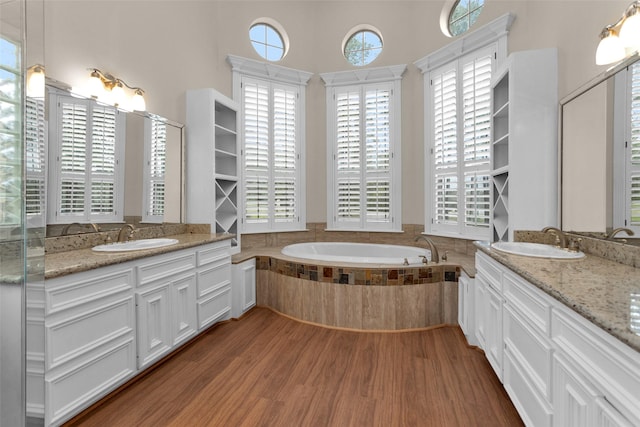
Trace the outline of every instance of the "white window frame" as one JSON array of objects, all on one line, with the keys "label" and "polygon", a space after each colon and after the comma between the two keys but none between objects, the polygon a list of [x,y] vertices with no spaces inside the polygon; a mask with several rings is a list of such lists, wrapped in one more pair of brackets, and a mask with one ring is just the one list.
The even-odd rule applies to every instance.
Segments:
[{"label": "white window frame", "polygon": [[[488,240],[490,236],[490,226],[479,230],[479,227],[465,227],[463,203],[464,191],[464,180],[458,182],[458,225],[451,227],[443,227],[435,224],[435,173],[433,165],[433,153],[435,145],[434,130],[433,94],[431,84],[432,76],[436,74],[444,67],[458,61],[463,58],[485,49],[495,49],[494,72],[507,58],[507,40],[508,32],[515,18],[514,14],[505,14],[475,31],[467,33],[441,49],[415,62],[423,74],[424,94],[424,117],[425,133],[424,137],[425,181],[425,233],[435,235],[476,240],[477,239]],[[462,100],[460,89],[456,99]],[[459,159],[459,169],[463,164]],[[460,119],[457,126],[461,126]]]},{"label": "white window frame", "polygon": [[280,232],[287,231],[302,231],[306,229],[306,201],[305,144],[306,86],[313,73],[284,67],[267,62],[259,61],[232,55],[227,55],[227,61],[232,65],[233,77],[233,97],[240,105],[240,123],[238,135],[241,142],[240,165],[245,165],[244,132],[244,111],[242,85],[245,80],[259,81],[271,87],[286,87],[297,91],[296,113],[296,167],[295,178],[297,183],[295,195],[295,202],[297,213],[295,221],[280,222],[275,220],[274,183],[274,174],[270,167],[269,174],[269,217],[267,223],[251,223],[246,222],[245,190],[246,186],[245,173],[241,174],[241,191],[242,197],[239,198],[238,209],[240,213],[240,230],[241,234]]},{"label": "white window frame", "polygon": [[[166,200],[166,187],[165,183],[166,175],[166,145],[167,141],[166,134],[166,121],[158,116],[153,115],[144,117],[144,150],[143,179],[143,204],[142,221],[149,223],[162,223],[164,220],[164,212]],[[164,151],[164,169],[162,174],[158,175],[152,175],[154,170],[151,166],[154,161],[158,161],[152,157],[157,153],[155,147],[159,140],[153,126],[165,126],[164,137],[164,142],[165,146]],[[151,200],[156,199],[162,197],[162,214],[155,213]],[[152,183],[163,183],[162,195],[156,194],[156,188]]]},{"label": "white window frame", "polygon": [[[47,211],[47,224],[62,224],[74,222],[86,223],[91,222],[123,222],[124,190],[124,162],[126,122],[126,114],[114,107],[99,104],[96,100],[72,97],[68,94],[52,88],[49,92],[49,155]],[[59,103],[61,99],[71,100],[75,103],[86,105],[90,107],[97,106],[116,109],[116,118],[115,167],[113,175],[114,185],[114,197],[113,204],[114,208],[112,214],[97,214],[91,213],[91,181],[93,175],[89,168],[85,168],[85,188],[84,209],[81,214],[59,214],[60,209],[61,181],[62,177],[59,164],[61,146],[60,141],[60,130]],[[87,131],[87,145],[90,145],[90,131]]]},{"label": "white window frame", "polygon": [[[365,231],[402,232],[401,137],[401,82],[402,76],[406,69],[406,64],[400,65],[320,74],[326,85],[327,125],[327,229],[334,231]],[[390,182],[390,216],[389,221],[368,221],[365,215],[361,215],[359,220],[349,221],[340,221],[338,217],[337,195],[338,175],[336,163],[337,125],[337,105],[336,94],[348,90],[360,90],[361,95],[368,88],[373,87],[387,88],[391,90],[390,107],[390,171],[388,175]],[[361,172],[359,179],[361,194],[366,194],[366,180],[364,167],[360,166]],[[360,204],[360,213],[366,213],[366,197],[361,197]],[[364,126],[360,125],[361,132],[365,132]],[[361,124],[364,120],[364,114],[361,114]]]}]

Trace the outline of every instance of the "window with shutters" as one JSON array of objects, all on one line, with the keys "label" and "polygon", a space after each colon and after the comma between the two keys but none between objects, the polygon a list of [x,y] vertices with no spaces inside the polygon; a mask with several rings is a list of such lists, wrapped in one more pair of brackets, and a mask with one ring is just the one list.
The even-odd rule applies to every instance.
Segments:
[{"label": "window with shutters", "polygon": [[25,160],[26,180],[25,207],[27,222],[30,227],[44,226],[46,222],[46,155],[45,132],[45,113],[44,100],[35,98],[27,97],[25,105]]},{"label": "window with shutters", "polygon": [[328,229],[340,230],[401,231],[400,132],[400,79],[404,70],[403,66],[395,69],[385,67],[376,70],[385,72],[383,80],[372,83],[333,85],[333,81],[343,81],[346,76],[341,73],[329,73],[321,75],[327,84],[328,150]]},{"label": "window with shutters", "polygon": [[284,230],[297,230],[304,227],[302,212],[303,207],[301,197],[302,190],[301,169],[302,107],[299,102],[300,87],[244,76],[241,83],[242,99],[243,139],[244,207],[243,230],[247,232],[260,232]]},{"label": "window with shutters", "polygon": [[6,226],[9,233],[13,226],[22,225],[22,152],[21,148],[22,132],[22,103],[21,66],[22,50],[18,44],[4,37],[0,37],[0,165],[0,228]]},{"label": "window with shutters", "polygon": [[122,154],[124,150],[124,113],[111,106],[100,105],[94,100],[54,94],[51,98],[50,129],[49,135],[50,147],[50,160],[49,223],[90,222],[110,222],[123,220],[122,206],[123,202],[123,175]]},{"label": "window with shutters", "polygon": [[143,199],[144,203],[142,221],[147,222],[161,223],[164,219],[165,199],[166,144],[167,142],[167,125],[165,120],[158,116],[151,115],[150,117],[145,117],[144,144],[145,142],[144,181]]},{"label": "window with shutters", "polygon": [[488,238],[491,207],[490,198],[490,135],[491,75],[494,67],[495,51],[494,47],[474,52],[431,71],[429,77],[428,109],[431,113],[428,138],[430,142],[427,161],[432,176],[427,180],[431,187],[432,205],[427,207],[431,233],[479,238]]}]

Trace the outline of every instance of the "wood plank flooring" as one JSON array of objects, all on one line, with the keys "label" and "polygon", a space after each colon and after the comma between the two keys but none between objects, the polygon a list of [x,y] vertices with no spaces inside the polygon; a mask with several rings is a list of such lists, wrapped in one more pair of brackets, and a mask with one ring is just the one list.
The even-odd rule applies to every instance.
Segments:
[{"label": "wood plank flooring", "polygon": [[263,308],[256,308],[240,320],[221,324],[208,331],[199,339],[140,380],[133,383],[97,407],[69,422],[67,426],[281,426],[285,427],[300,426],[519,426],[523,424],[499,381],[481,351],[468,347],[459,327],[446,327],[416,332],[384,333],[366,333],[334,330],[298,322]]}]

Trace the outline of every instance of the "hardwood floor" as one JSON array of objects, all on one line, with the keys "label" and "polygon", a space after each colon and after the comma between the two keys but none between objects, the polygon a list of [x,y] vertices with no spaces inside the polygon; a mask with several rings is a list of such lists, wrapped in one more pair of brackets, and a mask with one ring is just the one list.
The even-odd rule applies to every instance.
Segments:
[{"label": "hardwood floor", "polygon": [[519,426],[523,423],[481,351],[467,347],[462,331],[455,326],[416,332],[384,333],[365,333],[334,330],[298,322],[263,308],[256,308],[240,320],[216,326],[187,348],[95,409],[78,417],[66,425],[73,426],[360,426]]}]

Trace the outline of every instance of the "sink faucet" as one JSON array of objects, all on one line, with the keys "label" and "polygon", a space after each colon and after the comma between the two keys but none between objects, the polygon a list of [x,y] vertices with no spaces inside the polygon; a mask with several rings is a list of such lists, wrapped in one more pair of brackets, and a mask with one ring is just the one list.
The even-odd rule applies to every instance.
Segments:
[{"label": "sink faucet", "polygon": [[429,238],[423,235],[419,235],[413,240],[416,242],[420,240],[424,240],[428,245],[431,252],[431,261],[437,263],[439,262],[439,254],[434,242]]},{"label": "sink faucet", "polygon": [[77,222],[73,222],[64,226],[61,232],[61,236],[64,236],[68,234],[69,230],[72,226],[76,226],[81,227],[88,226],[92,228],[95,232],[99,232],[100,231],[97,225],[94,223],[81,224]]},{"label": "sink faucet", "polygon": [[634,232],[628,228],[620,227],[611,231],[606,237],[608,239],[614,239],[619,232],[624,232],[626,233],[628,237],[634,236]]},{"label": "sink faucet", "polygon": [[120,229],[118,236],[118,242],[124,242],[129,240],[135,229],[134,225],[128,224],[124,224]]},{"label": "sink faucet", "polygon": [[549,226],[544,228],[541,231],[546,233],[548,232],[552,233],[556,235],[556,242],[561,248],[565,248],[567,247],[566,240],[566,235],[561,230],[556,227]]}]

